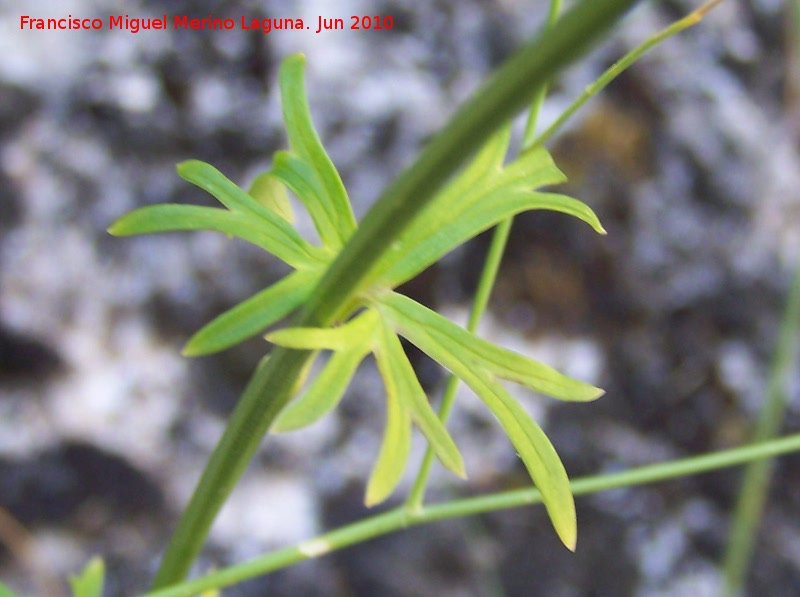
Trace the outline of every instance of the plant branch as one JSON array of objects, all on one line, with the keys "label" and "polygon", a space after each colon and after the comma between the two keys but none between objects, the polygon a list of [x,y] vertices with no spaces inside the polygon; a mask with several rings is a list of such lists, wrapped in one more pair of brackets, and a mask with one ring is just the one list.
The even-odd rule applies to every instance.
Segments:
[{"label": "plant branch", "polygon": [[531,149],[542,145],[548,141],[564,124],[571,117],[590,99],[598,93],[647,52],[667,39],[699,23],[705,15],[724,0],[709,0],[699,8],[649,38],[629,52],[605,71],[601,76],[585,88],[584,92],[538,137],[524,148]]},{"label": "plant branch", "polygon": [[[154,591],[139,597],[190,597],[204,591],[225,587],[290,566],[299,562],[322,556],[337,550],[409,527],[442,520],[475,515],[541,503],[541,494],[533,487],[424,506],[414,512],[409,512],[404,506],[376,515],[290,547],[284,548],[254,559],[166,589]],[[575,496],[587,495],[603,491],[646,484],[710,472],[718,469],[771,458],[800,451],[800,433],[779,439],[664,463],[649,465],[618,473],[593,476],[571,481],[571,489]]]},{"label": "plant branch", "polygon": [[[435,195],[437,191],[457,169],[481,144],[485,138],[525,106],[537,90],[558,71],[583,53],[634,4],[637,0],[584,0],[562,19],[554,29],[545,32],[523,47],[499,69],[484,87],[458,110],[449,123],[433,138],[414,163],[388,187],[323,277],[312,296],[293,323],[299,327],[327,327],[340,316],[369,274],[372,267],[400,233]],[[154,588],[166,587],[183,579],[202,548],[215,517],[253,456],[274,419],[291,398],[296,380],[309,356],[310,352],[278,348],[251,379],[203,473],[168,547],[154,582]]]}]

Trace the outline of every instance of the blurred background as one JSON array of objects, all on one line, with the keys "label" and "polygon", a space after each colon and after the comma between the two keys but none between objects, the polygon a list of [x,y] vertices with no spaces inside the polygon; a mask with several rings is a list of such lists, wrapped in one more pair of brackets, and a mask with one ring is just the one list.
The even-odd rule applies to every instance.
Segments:
[{"label": "blurred background", "polygon": [[[285,143],[278,98],[277,70],[282,57],[299,50],[307,55],[307,84],[314,121],[360,215],[464,99],[543,22],[548,3],[514,0],[358,1],[171,1],[37,1],[0,4],[0,579],[23,595],[66,595],[64,579],[97,553],[108,565],[108,597],[144,591],[175,522],[253,367],[269,347],[260,338],[210,358],[181,358],[182,345],[203,323],[284,275],[281,265],[254,247],[207,232],[115,239],[104,231],[115,218],[138,206],[169,201],[213,205],[213,199],[177,177],[173,166],[188,157],[209,161],[245,188]],[[549,146],[571,182],[561,189],[592,205],[609,233],[604,238],[567,216],[536,211],[518,217],[482,335],[608,390],[596,404],[561,405],[519,391],[519,397],[548,433],[573,477],[617,470],[743,444],[762,403],[782,309],[800,254],[800,114],[797,42],[784,1],[725,1],[698,26],[659,46],[580,112]],[[227,590],[224,595],[465,596],[714,595],[742,471],[736,469],[578,499],[579,549],[572,555],[559,544],[542,508],[527,508],[414,528]],[[363,488],[378,449],[383,422],[382,386],[373,365],[366,362],[338,411],[310,429],[268,439],[217,523],[196,572],[224,567],[363,517]],[[392,15],[394,27],[384,31],[139,31],[24,31],[18,27],[22,10],[34,18],[180,15],[232,18],[305,18]],[[450,428],[466,459],[467,483],[436,468],[429,497],[438,500],[530,485],[527,474],[487,409],[462,390]],[[779,459],[748,583],[751,595],[800,595],[800,455]],[[700,3],[672,0],[639,6],[592,55],[560,76],[542,113],[543,125],[553,120],[607,65]],[[404,292],[463,323],[490,237],[485,235],[464,246],[405,287]],[[433,363],[414,353],[414,364],[434,400],[446,378]],[[799,422],[797,362],[785,428],[797,430]],[[425,445],[416,437],[410,471],[395,499],[402,500]]]}]

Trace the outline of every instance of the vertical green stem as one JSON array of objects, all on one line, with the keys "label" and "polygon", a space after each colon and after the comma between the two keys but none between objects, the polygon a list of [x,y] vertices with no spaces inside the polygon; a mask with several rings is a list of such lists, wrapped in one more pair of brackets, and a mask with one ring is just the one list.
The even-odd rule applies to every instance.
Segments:
[{"label": "vertical green stem", "polygon": [[[769,489],[772,466],[771,460],[752,462],[745,468],[742,484],[734,514],[724,564],[724,581],[723,596],[733,596],[743,594],[746,577],[766,499]],[[798,266],[779,330],[779,336],[768,382],[766,397],[755,428],[753,443],[759,443],[773,438],[778,432],[783,421],[787,402],[787,390],[788,380],[797,361],[800,338],[800,266]]]},{"label": "vertical green stem", "polygon": [[[525,149],[532,146],[536,138],[536,129],[540,112],[548,91],[548,84],[544,83],[540,88],[535,95],[529,110],[522,142],[522,148]],[[561,0],[551,0],[547,21],[545,27],[549,29],[554,25],[557,20],[561,10]]]},{"label": "vertical green stem", "polygon": [[[277,350],[266,362],[258,368],[249,382],[217,446],[212,454],[166,551],[153,584],[153,589],[165,587],[184,578],[203,545],[217,513],[248,465],[251,457],[256,451],[268,429],[294,390],[294,385],[311,352],[294,350]],[[264,387],[269,387],[269,393],[265,392]]]}]

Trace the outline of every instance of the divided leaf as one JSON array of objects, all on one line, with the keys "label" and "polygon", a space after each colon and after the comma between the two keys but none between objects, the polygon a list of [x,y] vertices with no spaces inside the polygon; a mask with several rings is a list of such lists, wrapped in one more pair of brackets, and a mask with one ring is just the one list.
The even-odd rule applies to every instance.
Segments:
[{"label": "divided leaf", "polygon": [[[544,148],[528,150],[504,166],[510,136],[510,124],[493,135],[462,172],[454,177],[393,244],[368,275],[359,294],[352,298],[347,323],[331,328],[286,328],[267,334],[266,339],[280,346],[315,351],[295,388],[300,393],[278,416],[271,431],[288,431],[310,425],[337,407],[361,361],[372,351],[386,389],[386,425],[383,440],[367,486],[365,501],[369,506],[385,500],[399,484],[409,455],[412,423],[419,428],[444,466],[464,478],[465,466],[457,446],[431,406],[397,337],[401,334],[465,382],[479,396],[500,422],[537,486],[558,535],[568,548],[575,550],[576,516],[567,474],[555,450],[539,426],[499,382],[512,381],[549,396],[566,401],[593,401],[604,391],[566,376],[546,365],[486,341],[392,289],[420,273],[450,251],[507,218],[524,211],[542,209],[568,214],[605,233],[594,212],[586,204],[565,195],[534,190],[566,180]],[[179,175],[217,198],[226,209],[167,204],[140,208],[117,220],[108,230],[117,236],[179,230],[213,230],[254,243],[297,270],[214,319],[191,337],[183,352],[188,355],[213,354],[261,332],[308,301],[329,265],[356,230],[356,221],[344,186],[312,123],[304,82],[305,58],[299,54],[285,58],[280,70],[281,101],[290,150],[275,152],[271,169],[255,178],[247,193],[210,165],[193,159],[178,165]],[[313,221],[323,246],[312,245],[293,228],[294,216],[287,189],[301,201]],[[102,586],[102,564],[92,563],[73,585],[85,587],[79,597],[94,597]],[[314,360],[321,351],[333,351],[315,379],[302,387]]]},{"label": "divided leaf", "polygon": [[223,205],[232,211],[246,213],[265,219],[269,223],[294,232],[291,226],[285,226],[286,222],[280,222],[273,211],[263,205],[241,189],[226,177],[215,167],[199,160],[187,160],[177,165],[176,170],[179,176],[185,180],[204,190],[213,196]]},{"label": "divided leaf", "polygon": [[525,211],[540,209],[559,211],[580,218],[600,234],[605,232],[593,211],[582,202],[564,195],[536,192],[530,189],[565,181],[564,177],[544,147],[524,153],[514,162],[502,169],[502,161],[509,139],[509,128],[505,127],[493,136],[466,169],[443,190],[400,236],[394,245],[395,249],[384,256],[369,275],[375,284],[393,288],[417,275],[453,249],[509,217]]},{"label": "divided leaf", "polygon": [[[546,508],[556,531],[564,544],[571,550],[575,549],[577,530],[575,508],[566,472],[555,450],[539,427],[493,376],[502,371],[505,377],[525,378],[517,368],[524,360],[534,364],[520,355],[495,346],[490,355],[496,357],[503,353],[513,362],[506,368],[495,360],[475,358],[476,353],[463,343],[461,333],[453,333],[458,326],[404,296],[392,293],[382,297],[377,307],[394,325],[395,329],[435,360],[465,382],[482,400],[498,419],[523,461],[533,481],[541,493]],[[579,384],[578,389],[584,391],[583,384],[557,374],[544,385],[561,396],[575,384]],[[480,343],[486,343],[465,330],[460,330]],[[537,385],[542,385],[539,374],[533,378]]]},{"label": "divided leaf", "polygon": [[387,425],[381,449],[368,485],[365,501],[369,506],[379,503],[389,496],[401,478],[407,460],[411,421],[415,422],[427,439],[442,463],[459,476],[465,477],[464,463],[456,445],[431,407],[395,332],[383,322],[375,310],[368,309],[341,326],[329,329],[311,328],[290,328],[279,330],[267,335],[266,339],[281,346],[309,350],[334,350],[333,354],[313,383],[287,406],[277,419],[272,430],[276,432],[290,431],[312,424],[330,412],[337,405],[358,365],[369,352],[374,353],[385,386],[387,410]]},{"label": "divided leaf", "polygon": [[398,327],[402,334],[408,329],[424,329],[432,339],[453,351],[499,378],[519,383],[533,390],[557,399],[568,401],[592,401],[603,395],[603,390],[564,375],[550,367],[513,351],[498,346],[479,337],[413,300],[398,293],[387,293],[381,297],[379,307]]},{"label": "divided leaf", "polygon": [[127,236],[150,233],[174,231],[205,230],[221,232],[233,237],[239,238],[262,248],[295,268],[308,268],[316,266],[320,261],[320,250],[305,241],[290,226],[291,234],[285,230],[273,228],[256,219],[244,212],[192,205],[172,204],[159,204],[136,209],[121,217],[108,228],[108,232],[116,236]]},{"label": "divided leaf", "polygon": [[463,459],[455,443],[443,424],[431,407],[430,403],[396,334],[385,322],[381,322],[381,333],[380,342],[375,351],[376,357],[384,379],[388,376],[393,379],[392,385],[406,401],[414,422],[426,438],[437,456],[444,466],[462,478],[466,478],[466,474]]},{"label": "divided leaf", "polygon": [[270,333],[265,337],[268,341],[285,347],[310,350],[343,350],[359,348],[369,351],[372,347],[379,319],[375,310],[365,310],[347,322],[339,326],[331,328],[286,328]]},{"label": "divided leaf", "polygon": [[485,184],[486,180],[494,178],[503,170],[504,162],[511,136],[511,126],[509,124],[501,128],[488,139],[472,160],[467,164],[462,172],[456,176],[454,180],[447,185],[443,191],[453,197],[462,196],[477,186]]},{"label": "divided leaf", "polygon": [[405,469],[410,449],[411,416],[402,392],[406,385],[398,376],[397,363],[390,358],[385,346],[388,341],[387,335],[393,336],[392,332],[381,326],[375,357],[383,380],[386,392],[386,424],[380,451],[368,483],[365,499],[365,503],[368,507],[384,501],[392,492],[400,480]]},{"label": "divided leaf", "polygon": [[543,502],[555,530],[561,540],[568,549],[575,551],[577,539],[577,521],[574,501],[566,471],[555,449],[543,431],[513,397],[498,383],[490,380],[479,370],[470,371],[467,367],[459,376],[484,402],[501,424],[525,465],[534,483],[541,494]]},{"label": "divided leaf", "polygon": [[292,153],[282,152],[277,157],[273,173],[284,181],[305,205],[311,215],[321,239],[328,248],[338,251],[350,237],[357,226],[346,191],[337,170],[327,154],[313,126],[304,85],[305,57],[300,53],[285,58],[280,69],[280,83],[283,113]]},{"label": "divided leaf", "polygon": [[359,364],[371,350],[378,316],[372,311],[366,311],[341,326],[334,328],[286,328],[270,333],[265,337],[268,341],[284,347],[311,350],[330,350],[335,351],[318,376],[305,391],[286,406],[273,424],[272,432],[286,432],[307,426],[317,421],[333,410],[342,398],[347,387]]}]

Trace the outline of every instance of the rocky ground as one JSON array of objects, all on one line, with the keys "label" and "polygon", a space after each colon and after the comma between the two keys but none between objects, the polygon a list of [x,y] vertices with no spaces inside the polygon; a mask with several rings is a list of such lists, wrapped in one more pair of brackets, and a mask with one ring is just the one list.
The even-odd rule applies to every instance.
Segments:
[{"label": "rocky ground", "polygon": [[[244,31],[23,31],[18,6],[0,5],[0,494],[0,579],[23,594],[64,595],[63,579],[98,553],[109,567],[108,596],[143,592],[166,539],[249,374],[268,346],[259,339],[213,357],[191,360],[179,356],[184,341],[208,319],[277,279],[284,271],[261,251],[207,232],[114,240],[104,230],[116,217],[137,206],[168,201],[211,204],[212,200],[175,176],[174,165],[190,157],[208,161],[245,186],[285,144],[277,94],[277,66],[287,53],[305,51],[312,116],[360,214],[464,98],[543,21],[543,6],[514,0],[339,2],[333,12],[325,2],[176,2],[83,0],[69,4],[73,16],[190,14],[256,18],[393,15],[391,31],[272,32]],[[570,181],[565,190],[593,206],[610,234],[603,238],[565,216],[535,212],[518,217],[483,334],[608,390],[597,403],[556,407],[533,396],[521,398],[544,425],[573,477],[615,470],[741,444],[761,403],[785,295],[800,252],[800,106],[791,88],[785,6],[776,0],[743,3],[727,0],[699,26],[662,45],[586,107],[551,146]],[[548,595],[716,595],[729,515],[738,491],[739,470],[729,471],[578,499],[580,544],[574,556],[559,545],[541,508],[528,508],[408,530],[229,590],[225,595]],[[380,440],[383,416],[376,371],[367,363],[338,412],[307,431],[269,439],[221,517],[198,569],[220,568],[362,517],[363,488]],[[800,594],[800,457],[781,458],[759,540],[748,595]],[[473,397],[463,391],[451,427],[468,463],[469,482],[436,472],[432,497],[476,494],[528,484],[526,474],[495,422]],[[675,0],[637,8],[609,41],[559,79],[542,115],[550,121],[615,58],[697,4]],[[462,321],[489,240],[484,235],[462,248],[406,287],[412,296]],[[415,362],[433,397],[441,390],[444,375],[420,357]],[[24,10],[43,18],[65,16],[63,2],[40,0]],[[798,427],[798,383],[795,375],[786,429]]]}]

